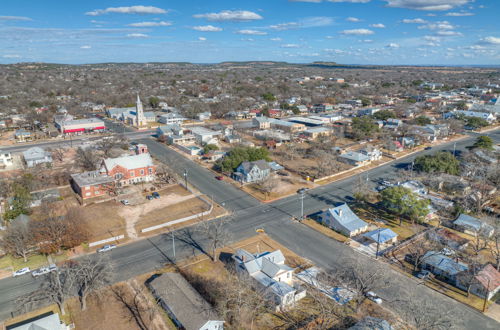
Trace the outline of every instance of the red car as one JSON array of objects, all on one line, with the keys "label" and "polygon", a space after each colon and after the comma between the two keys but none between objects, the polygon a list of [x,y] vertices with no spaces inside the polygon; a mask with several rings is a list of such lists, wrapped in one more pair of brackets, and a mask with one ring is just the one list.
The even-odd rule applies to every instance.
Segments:
[{"label": "red car", "polygon": [[223,179],[223,176],[216,176],[215,178],[220,181],[224,180]]}]

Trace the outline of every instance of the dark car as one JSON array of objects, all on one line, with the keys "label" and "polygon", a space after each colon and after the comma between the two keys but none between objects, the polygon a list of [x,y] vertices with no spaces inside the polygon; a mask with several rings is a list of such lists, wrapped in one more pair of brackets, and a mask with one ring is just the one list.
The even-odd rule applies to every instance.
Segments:
[{"label": "dark car", "polygon": [[430,150],[433,148],[429,146],[430,147],[427,147],[423,150]]},{"label": "dark car", "polygon": [[151,195],[147,195],[146,198],[148,200],[152,200],[155,198]]},{"label": "dark car", "polygon": [[160,194],[157,192],[153,192],[152,195],[154,198],[160,198]]},{"label": "dark car", "polygon": [[223,179],[223,176],[216,176],[215,178],[220,181],[224,180]]}]

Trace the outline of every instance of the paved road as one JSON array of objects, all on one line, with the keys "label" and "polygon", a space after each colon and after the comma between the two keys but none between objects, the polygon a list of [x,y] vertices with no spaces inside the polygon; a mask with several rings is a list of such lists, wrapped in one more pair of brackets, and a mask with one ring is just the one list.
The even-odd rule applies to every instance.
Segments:
[{"label": "paved road", "polygon": [[[172,161],[173,169],[182,174],[184,168],[188,168],[191,180],[199,190],[208,195],[212,195],[219,204],[223,202],[233,210],[233,217],[226,227],[232,234],[232,241],[237,241],[254,235],[257,228],[263,228],[271,237],[300,255],[304,256],[325,269],[334,269],[342,267],[346,258],[354,258],[363,262],[369,267],[378,262],[297,222],[292,221],[290,217],[299,215],[300,205],[297,196],[291,196],[269,204],[261,204],[246,195],[241,195],[239,190],[225,183],[213,179],[213,174],[209,171],[195,166],[185,158],[172,151],[150,141],[143,141],[149,144],[152,154],[163,160]],[[173,254],[171,235],[162,234],[151,238],[119,247],[111,252],[110,256],[117,267],[115,281],[121,281],[158,268],[172,260]],[[415,290],[420,297],[455,311],[457,319],[463,321],[463,329],[498,329],[499,323],[449,298],[434,291],[399,273],[382,263],[391,285],[377,292],[388,301],[403,294],[410,288]],[[357,176],[329,184],[310,191],[305,198],[305,213],[310,214],[343,200],[352,194],[352,188],[359,178]],[[8,317],[11,311],[16,310],[15,298],[34,290],[41,279],[34,280],[28,276],[16,278],[9,278],[0,281],[0,320]],[[202,252],[196,246],[206,246],[203,236],[193,227],[175,232],[176,254],[177,258],[185,258]],[[418,155],[413,155],[397,161],[366,172],[370,178],[389,177],[400,167],[412,161]],[[456,142],[456,152],[462,151],[474,140],[472,136],[469,140]],[[454,143],[449,143],[418,154],[432,153],[438,150],[451,150]],[[500,141],[500,131],[489,133],[496,141]],[[390,307],[397,310],[398,305],[387,302]]]}]

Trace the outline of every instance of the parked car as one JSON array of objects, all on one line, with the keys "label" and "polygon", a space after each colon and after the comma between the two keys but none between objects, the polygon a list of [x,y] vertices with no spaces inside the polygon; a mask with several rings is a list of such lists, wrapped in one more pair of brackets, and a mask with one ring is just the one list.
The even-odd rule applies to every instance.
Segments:
[{"label": "parked car", "polygon": [[215,178],[220,181],[224,180],[223,179],[223,176],[216,176]]},{"label": "parked car", "polygon": [[116,245],[112,244],[110,245],[106,245],[101,248],[97,249],[97,252],[100,253],[106,252],[116,248]]},{"label": "parked car", "polygon": [[427,147],[425,147],[424,150],[430,150],[433,148],[429,146]]},{"label": "parked car", "polygon": [[46,274],[48,274],[50,271],[49,267],[42,267],[36,270],[32,271],[32,273],[31,273],[33,277],[37,277]]},{"label": "parked car", "polygon": [[124,205],[130,205],[129,201],[125,199],[126,200],[121,200],[120,202]]},{"label": "parked car", "polygon": [[29,267],[25,267],[25,268],[20,269],[14,272],[13,273],[13,277],[15,277],[20,276],[25,274],[30,273],[30,269]]},{"label": "parked car", "polygon": [[382,298],[381,298],[373,292],[371,291],[370,291],[366,293],[366,297],[377,304],[382,304],[383,301]]},{"label": "parked car", "polygon": [[428,278],[431,274],[431,272],[427,270],[423,270],[419,272],[416,276],[420,279],[424,279]]},{"label": "parked car", "polygon": [[151,195],[147,195],[146,198],[148,200],[152,200],[155,198]]},{"label": "parked car", "polygon": [[49,267],[48,266],[50,272],[53,272],[58,270],[58,269],[57,265],[53,264],[50,264]]},{"label": "parked car", "polygon": [[154,198],[160,198],[160,194],[157,192],[153,192],[152,195]]}]

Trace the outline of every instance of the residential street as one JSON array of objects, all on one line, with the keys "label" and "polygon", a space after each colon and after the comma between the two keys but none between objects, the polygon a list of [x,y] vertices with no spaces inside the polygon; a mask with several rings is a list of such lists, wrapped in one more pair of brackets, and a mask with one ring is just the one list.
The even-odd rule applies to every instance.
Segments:
[{"label": "residential street", "polygon": [[[323,235],[306,226],[291,220],[292,216],[298,216],[300,212],[300,203],[296,195],[285,198],[269,204],[262,204],[227,182],[215,181],[214,174],[157,142],[150,139],[140,139],[136,142],[146,143],[154,156],[167,163],[180,175],[187,169],[189,183],[205,194],[213,197],[216,202],[234,212],[226,229],[232,233],[232,241],[235,242],[256,234],[254,229],[263,228],[267,234],[299,255],[309,259],[324,269],[333,269],[342,267],[344,258],[358,259],[369,267],[379,262],[357,252],[345,245]],[[172,240],[170,234],[161,234],[154,237],[119,247],[109,253],[116,269],[115,281],[121,281],[158,268],[173,258]],[[391,308],[397,309],[398,302],[391,303],[394,298],[404,296],[407,289],[415,290],[420,297],[438,305],[446,306],[456,314],[456,319],[464,322],[459,328],[474,329],[497,329],[499,326],[497,322],[443,295],[436,292],[381,263],[386,270],[386,275],[391,285],[377,292]],[[359,178],[355,176],[308,191],[304,202],[305,214],[310,214],[342,201],[352,194],[352,188]],[[15,278],[8,278],[0,281],[0,320],[9,317],[11,312],[16,309],[15,302],[16,298],[35,290],[41,278],[35,279],[28,275]],[[199,253],[205,242],[201,233],[196,231],[196,226],[175,232],[176,258],[186,258]],[[418,155],[433,153],[439,150],[453,150],[454,143],[450,142],[418,153],[363,173],[362,177],[371,180],[391,177],[397,168],[409,163]],[[472,134],[470,138],[456,142],[456,152],[463,151],[467,145],[471,145],[477,134]],[[498,143],[500,139],[500,130],[488,133]]]}]

